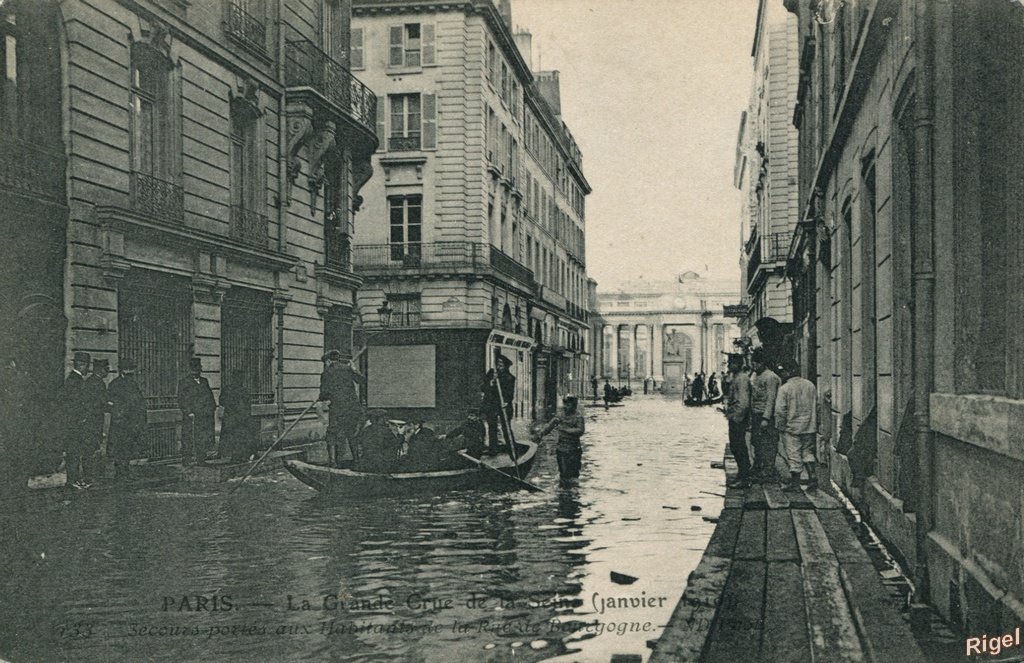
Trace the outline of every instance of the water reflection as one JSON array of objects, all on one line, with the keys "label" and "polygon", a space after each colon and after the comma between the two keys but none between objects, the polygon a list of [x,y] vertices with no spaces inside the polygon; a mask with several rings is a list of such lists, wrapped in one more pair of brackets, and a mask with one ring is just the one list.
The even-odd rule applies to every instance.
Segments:
[{"label": "water reflection", "polygon": [[[559,488],[552,446],[542,445],[532,480],[546,490],[542,493],[461,491],[432,496],[327,500],[282,474],[258,478],[237,493],[160,490],[37,496],[19,510],[5,510],[0,603],[0,657],[16,661],[216,660],[221,661],[474,661],[609,660],[611,653],[647,654],[645,641],[657,637],[713,529],[700,515],[716,515],[720,501],[699,491],[720,491],[721,474],[707,467],[722,451],[722,419],[713,413],[651,398],[608,411],[589,409],[584,468],[578,487]],[[600,614],[595,597],[663,597],[661,604]],[[610,622],[650,623],[652,631],[628,633],[606,632]],[[611,570],[639,577],[634,586],[612,584]]]}]

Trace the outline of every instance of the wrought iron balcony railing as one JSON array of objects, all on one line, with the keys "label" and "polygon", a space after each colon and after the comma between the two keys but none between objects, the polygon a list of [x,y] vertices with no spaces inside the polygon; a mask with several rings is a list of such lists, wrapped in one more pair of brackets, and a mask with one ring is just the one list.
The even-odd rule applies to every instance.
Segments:
[{"label": "wrought iron balcony railing", "polygon": [[391,136],[388,140],[388,150],[393,152],[406,151],[413,151],[421,149],[421,139],[419,135],[412,136]]},{"label": "wrought iron balcony railing", "polygon": [[397,311],[392,313],[388,321],[388,327],[392,329],[399,328],[417,328],[421,326],[421,312],[405,312]]},{"label": "wrought iron balcony railing", "polygon": [[135,171],[131,173],[130,184],[131,207],[138,212],[167,221],[178,222],[183,222],[184,214],[184,199],[183,188],[178,185],[147,174]]},{"label": "wrought iron balcony railing", "polygon": [[344,271],[350,271],[352,267],[352,253],[351,238],[348,234],[336,230],[325,233],[326,265]]},{"label": "wrought iron balcony railing", "polygon": [[480,268],[489,264],[486,252],[486,244],[480,243],[456,241],[426,243],[400,243],[352,246],[352,261],[357,270],[390,269],[455,268]]},{"label": "wrought iron balcony railing", "polygon": [[248,13],[245,9],[241,0],[226,0],[226,16],[224,24],[224,30],[227,35],[245,46],[254,49],[263,55],[266,51],[266,28],[263,20]]},{"label": "wrought iron balcony railing", "polygon": [[263,248],[267,247],[269,222],[266,216],[236,205],[231,207],[230,216],[230,236],[239,241]]},{"label": "wrought iron balcony railing", "polygon": [[533,272],[528,268],[512,258],[496,247],[492,245],[490,247],[490,264],[498,271],[512,278],[527,284],[533,284]]},{"label": "wrought iron balcony railing", "polygon": [[785,232],[765,234],[754,244],[753,251],[749,256],[747,267],[747,282],[748,286],[753,282],[762,266],[773,265],[783,262],[787,259],[791,237],[791,233]]},{"label": "wrought iron balcony railing", "polygon": [[285,56],[285,81],[287,87],[310,87],[325,99],[371,132],[375,132],[377,100],[376,95],[346,69],[309,40],[291,40],[286,43]]}]

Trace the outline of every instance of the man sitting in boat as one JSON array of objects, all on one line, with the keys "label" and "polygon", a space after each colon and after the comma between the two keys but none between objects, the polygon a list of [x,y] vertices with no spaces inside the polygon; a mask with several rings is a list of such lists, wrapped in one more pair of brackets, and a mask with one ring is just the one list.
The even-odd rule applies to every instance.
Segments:
[{"label": "man sitting in boat", "polygon": [[362,472],[387,473],[397,469],[399,449],[404,441],[393,434],[383,411],[379,410],[371,410],[368,415],[368,423],[358,434],[357,442],[359,450],[353,469]]},{"label": "man sitting in boat", "polygon": [[[476,457],[483,456],[487,448],[485,442],[486,433],[485,426],[478,409],[474,409],[469,412],[466,420],[461,424],[447,433],[439,436],[439,440],[449,442],[449,448],[454,446],[456,450],[460,448],[466,448],[469,454]],[[461,437],[461,445],[458,443]]]}]

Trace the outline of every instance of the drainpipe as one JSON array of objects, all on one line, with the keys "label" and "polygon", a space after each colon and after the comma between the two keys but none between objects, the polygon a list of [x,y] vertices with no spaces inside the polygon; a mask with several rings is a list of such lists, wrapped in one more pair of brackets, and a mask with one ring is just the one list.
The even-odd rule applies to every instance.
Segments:
[{"label": "drainpipe", "polygon": [[[286,213],[287,145],[287,130],[286,101],[284,92],[285,26],[282,19],[283,1],[277,0],[276,5],[277,40],[276,81],[281,92],[278,103],[278,187],[277,196],[278,250],[283,254],[287,253]],[[277,429],[279,434],[283,431],[286,406],[284,400],[284,305],[275,307],[278,328],[276,353],[277,361],[276,389],[277,413]],[[278,272],[278,288],[282,290],[284,285],[279,281],[287,276]]]},{"label": "drainpipe", "polygon": [[915,447],[918,469],[917,493],[916,554],[914,577],[918,602],[927,602],[930,596],[928,570],[927,541],[933,522],[932,468],[933,438],[929,419],[929,397],[933,389],[934,308],[935,275],[934,270],[934,176],[933,143],[935,107],[935,9],[933,0],[916,0],[915,17],[917,53],[917,72],[915,76],[915,141],[918,162],[915,169],[914,182],[916,213],[914,224],[913,288],[915,303],[913,314],[914,322],[914,389],[916,426]]}]

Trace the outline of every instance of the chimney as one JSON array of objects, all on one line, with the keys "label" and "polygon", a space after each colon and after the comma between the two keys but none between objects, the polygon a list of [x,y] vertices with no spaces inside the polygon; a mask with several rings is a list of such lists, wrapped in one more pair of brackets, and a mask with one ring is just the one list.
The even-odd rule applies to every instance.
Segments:
[{"label": "chimney", "polygon": [[527,31],[519,31],[514,34],[514,39],[518,49],[529,67],[533,71],[532,50],[532,34]]},{"label": "chimney", "polygon": [[497,8],[499,13],[508,27],[510,31],[513,30],[511,4],[511,0],[497,0]]},{"label": "chimney", "polygon": [[549,71],[545,72],[537,72],[534,76],[541,94],[556,115],[560,115],[560,96],[559,71]]}]

